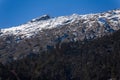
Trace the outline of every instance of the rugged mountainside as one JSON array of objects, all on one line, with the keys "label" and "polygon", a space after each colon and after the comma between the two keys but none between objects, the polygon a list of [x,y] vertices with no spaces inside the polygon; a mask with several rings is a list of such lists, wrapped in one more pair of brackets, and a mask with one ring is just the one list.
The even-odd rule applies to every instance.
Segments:
[{"label": "rugged mountainside", "polygon": [[72,42],[81,41],[92,40],[112,33],[120,29],[120,10],[118,9],[116,10],[114,10],[102,13],[94,14],[81,15],[75,14],[68,16],[64,16],[52,18],[50,16],[46,15],[44,15],[38,18],[32,20],[26,23],[19,26],[14,27],[5,29],[1,29],[0,34],[0,61],[3,62],[3,63],[8,61],[9,62],[13,61],[17,59],[21,59],[28,55],[33,54],[38,54],[43,51],[56,48],[55,44],[66,42]]},{"label": "rugged mountainside", "polygon": [[5,64],[0,64],[0,79],[3,80],[120,80],[120,30],[108,36],[106,36],[99,38],[95,39],[91,41],[79,41],[75,42],[63,43],[60,45],[59,43],[55,45],[56,47],[57,48],[43,52],[40,53],[42,54],[33,54],[29,55],[22,59]]}]

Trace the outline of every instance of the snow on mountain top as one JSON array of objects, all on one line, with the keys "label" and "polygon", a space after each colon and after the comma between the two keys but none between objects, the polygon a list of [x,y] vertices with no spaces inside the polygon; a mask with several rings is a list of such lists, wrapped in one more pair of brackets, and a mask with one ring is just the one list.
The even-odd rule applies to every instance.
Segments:
[{"label": "snow on mountain top", "polygon": [[57,27],[61,25],[64,25],[69,23],[69,20],[71,22],[75,20],[77,17],[78,19],[78,15],[75,15],[75,14],[71,16],[63,16],[49,19],[45,20],[39,20],[42,18],[43,18],[43,17],[35,19],[32,20],[32,23],[31,21],[25,24],[19,26],[3,29],[0,30],[4,33],[2,34],[7,34],[5,35],[10,34],[21,35],[25,36],[30,35],[28,37],[31,35],[33,35],[33,33],[39,31],[43,29],[49,29]]},{"label": "snow on mountain top", "polygon": [[[115,19],[120,20],[120,10],[112,10],[114,11],[110,11],[103,13],[92,14],[82,15],[75,14],[68,16],[63,16],[52,18],[50,16],[46,15],[44,15],[38,18],[34,19],[33,19],[27,23],[25,24],[23,24],[19,26],[9,28],[3,29],[1,29],[1,32],[4,33],[0,35],[2,36],[3,35],[7,35],[12,34],[17,36],[21,35],[19,36],[25,37],[29,37],[36,34],[38,32],[43,30],[41,29],[49,29],[61,27],[64,25],[70,24],[76,21],[84,19],[85,21],[85,23],[91,23],[91,19],[93,19],[93,18],[97,20],[100,18],[101,18],[101,20],[103,19],[102,18],[108,19],[112,19],[112,17],[115,21]],[[100,21],[99,22],[103,23],[101,22],[103,21]]]}]

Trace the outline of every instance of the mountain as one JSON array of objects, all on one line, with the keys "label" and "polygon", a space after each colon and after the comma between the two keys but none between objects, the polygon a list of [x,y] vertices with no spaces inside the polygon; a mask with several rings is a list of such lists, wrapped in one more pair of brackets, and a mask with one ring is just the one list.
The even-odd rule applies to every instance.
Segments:
[{"label": "mountain", "polygon": [[90,14],[82,15],[75,14],[68,16],[62,16],[53,18],[48,15],[44,15],[38,18],[34,19],[33,19],[25,24],[23,24],[19,26],[3,29],[1,29],[0,34],[0,61],[3,63],[9,62],[26,57],[27,55],[34,54],[39,54],[44,51],[50,50],[56,48],[55,44],[61,44],[65,42],[67,43],[71,42],[82,41],[90,41],[103,36],[108,35],[115,32],[120,29],[120,10],[118,9],[114,10],[113,10],[106,12],[94,14]]},{"label": "mountain", "polygon": [[3,80],[120,80],[120,29],[112,34],[103,36],[104,37],[99,38],[89,41],[80,41],[65,43],[61,43],[61,45],[59,45],[59,43],[55,45],[57,47],[53,49],[43,52],[42,51],[39,55],[37,54],[30,54],[24,58],[5,64],[0,64],[0,79]]}]

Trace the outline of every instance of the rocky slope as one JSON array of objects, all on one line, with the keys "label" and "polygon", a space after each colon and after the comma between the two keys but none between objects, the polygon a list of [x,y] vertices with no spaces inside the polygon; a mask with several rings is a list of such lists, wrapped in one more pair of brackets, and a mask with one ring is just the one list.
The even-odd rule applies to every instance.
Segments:
[{"label": "rocky slope", "polygon": [[83,41],[88,40],[92,40],[96,38],[102,37],[102,36],[110,34],[120,29],[120,10],[118,9],[116,10],[114,10],[106,12],[94,14],[90,14],[82,15],[75,14],[68,16],[64,16],[52,18],[50,16],[46,15],[44,15],[38,18],[32,20],[26,23],[19,26],[9,28],[5,29],[1,29],[0,34],[0,60],[1,62],[12,61],[18,59],[20,59],[32,53],[37,54],[38,54],[43,50],[53,49],[57,43],[70,42]]},{"label": "rocky slope", "polygon": [[1,80],[120,80],[120,30],[108,36],[106,36],[99,38],[95,39],[91,41],[85,41],[82,45],[83,41],[72,42],[66,43],[62,43],[60,48],[59,49],[59,44],[56,44],[56,48],[53,49],[49,51],[41,52],[41,54],[32,54],[22,59],[6,64],[0,64],[0,76]]}]

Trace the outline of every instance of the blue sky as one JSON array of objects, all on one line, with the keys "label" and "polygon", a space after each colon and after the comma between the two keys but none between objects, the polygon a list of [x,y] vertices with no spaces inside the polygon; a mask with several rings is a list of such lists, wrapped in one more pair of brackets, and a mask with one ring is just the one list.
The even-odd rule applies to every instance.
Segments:
[{"label": "blue sky", "polygon": [[74,13],[81,14],[95,13],[102,12],[118,8],[120,8],[120,0],[0,0],[0,28],[5,28],[13,26],[19,25],[28,21],[32,19],[40,16],[46,14],[48,14],[53,17],[66,15],[70,15]]}]

